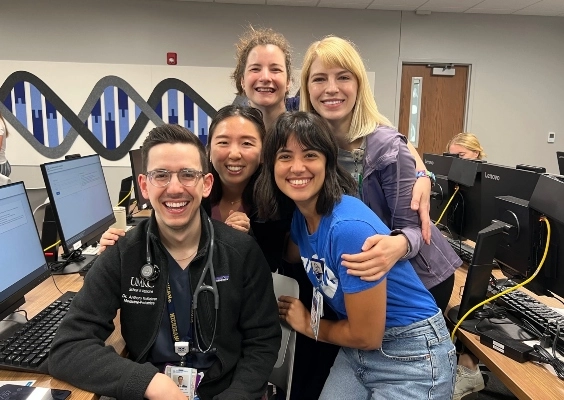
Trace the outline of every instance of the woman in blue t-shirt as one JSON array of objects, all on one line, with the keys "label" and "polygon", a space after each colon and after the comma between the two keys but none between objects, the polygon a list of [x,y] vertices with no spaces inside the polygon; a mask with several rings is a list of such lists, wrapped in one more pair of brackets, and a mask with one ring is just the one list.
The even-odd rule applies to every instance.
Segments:
[{"label": "woman in blue t-shirt", "polygon": [[[452,397],[456,364],[455,351],[442,315],[431,295],[425,288],[409,262],[400,260],[380,281],[368,282],[349,274],[341,264],[341,256],[358,252],[367,237],[377,234],[389,234],[389,229],[361,200],[348,195],[355,193],[357,185],[350,175],[337,164],[338,147],[326,122],[318,116],[310,113],[301,112],[283,114],[263,143],[263,168],[254,190],[260,218],[272,218],[291,207],[295,207],[290,239],[297,245],[302,262],[315,291],[311,314],[298,299],[282,296],[279,300],[279,315],[298,332],[312,338],[342,346],[319,399],[413,398],[448,399]],[[323,300],[327,302],[339,316],[339,321],[318,320]],[[287,256],[293,256],[291,242]]]}]

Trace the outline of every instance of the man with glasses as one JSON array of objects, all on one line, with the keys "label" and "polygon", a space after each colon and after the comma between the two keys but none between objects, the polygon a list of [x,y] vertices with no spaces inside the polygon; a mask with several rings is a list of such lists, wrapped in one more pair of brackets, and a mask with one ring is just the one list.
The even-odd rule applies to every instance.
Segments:
[{"label": "man with glasses", "polygon": [[[113,246],[102,253],[86,277],[83,288],[76,296],[54,339],[49,358],[49,371],[53,376],[95,393],[122,399],[187,399],[174,381],[164,373],[167,365],[196,368],[205,373],[198,389],[199,399],[257,399],[263,394],[280,346],[281,333],[269,266],[256,243],[250,236],[232,229],[223,223],[211,221],[201,207],[202,198],[209,196],[213,182],[204,146],[194,134],[177,125],[163,125],[150,132],[142,147],[143,170],[147,172],[137,177],[143,196],[151,201],[154,213]],[[121,330],[129,355],[124,359],[103,344],[114,329],[112,321],[120,308]]]}]

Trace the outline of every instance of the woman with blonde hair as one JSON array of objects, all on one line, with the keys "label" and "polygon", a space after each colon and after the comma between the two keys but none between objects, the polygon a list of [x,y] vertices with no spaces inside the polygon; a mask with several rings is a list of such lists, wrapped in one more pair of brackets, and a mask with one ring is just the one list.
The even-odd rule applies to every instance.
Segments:
[{"label": "woman with blonde hair", "polygon": [[7,177],[11,174],[11,166],[6,157],[5,150],[6,152],[6,144],[8,135],[8,131],[7,126],[3,117],[0,112],[0,175],[3,175]]},{"label": "woman with blonde hair", "polygon": [[472,159],[483,160],[486,156],[485,152],[478,139],[474,134],[470,133],[459,133],[452,138],[447,145],[446,149],[449,153],[456,154],[461,158],[466,159]]},{"label": "woman with blonde hair", "polygon": [[[403,259],[410,260],[422,282],[432,294],[443,313],[450,298],[454,284],[454,271],[463,263],[436,227],[432,224],[430,245],[423,240],[418,214],[410,207],[413,185],[420,179],[430,179],[425,169],[416,168],[416,161],[410,152],[407,139],[393,127],[390,121],[379,112],[370,87],[365,67],[359,54],[351,42],[335,36],[330,36],[312,44],[306,52],[302,69],[300,110],[316,112],[327,121],[339,146],[339,164],[346,168],[357,181],[360,197],[392,231],[390,236],[380,236],[380,240],[395,250],[388,260],[387,268],[382,269],[379,278],[389,271],[398,260]],[[363,276],[364,271],[356,265],[348,264],[355,256],[343,255],[343,265],[349,268],[349,274]]]}]

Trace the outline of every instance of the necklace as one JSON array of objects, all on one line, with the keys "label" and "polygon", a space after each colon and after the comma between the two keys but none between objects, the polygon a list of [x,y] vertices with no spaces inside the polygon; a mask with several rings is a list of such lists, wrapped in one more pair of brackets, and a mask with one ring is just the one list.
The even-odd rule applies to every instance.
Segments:
[{"label": "necklace", "polygon": [[196,248],[196,250],[189,256],[184,258],[178,259],[173,257],[175,261],[182,261],[192,258],[197,252],[198,248]]},{"label": "necklace", "polygon": [[232,205],[233,205],[237,203],[241,202],[241,199],[237,199],[239,200],[231,201],[227,201]]}]

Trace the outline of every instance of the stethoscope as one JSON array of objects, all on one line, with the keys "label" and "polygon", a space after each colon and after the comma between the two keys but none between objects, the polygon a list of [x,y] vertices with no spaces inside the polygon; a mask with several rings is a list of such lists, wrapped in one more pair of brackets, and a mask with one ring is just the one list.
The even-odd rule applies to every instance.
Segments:
[{"label": "stethoscope", "polygon": [[[190,353],[215,353],[216,349],[211,347],[215,339],[217,324],[217,319],[219,304],[219,293],[217,287],[213,263],[214,239],[214,229],[210,218],[206,217],[210,236],[210,241],[205,265],[198,281],[196,289],[193,295],[192,304],[192,312],[195,335],[195,347],[191,346]],[[203,350],[200,345],[200,341],[199,336],[204,341],[199,322],[197,310],[198,306],[198,296],[204,292],[211,292],[214,297],[215,318],[211,342],[207,348]],[[150,282],[154,281],[160,276],[160,269],[157,265],[152,263],[152,259],[150,247],[150,239],[149,237],[151,224],[149,223],[146,235],[146,264],[141,267],[140,274],[142,278]],[[211,281],[211,285],[204,284],[204,278],[209,270]]]}]

